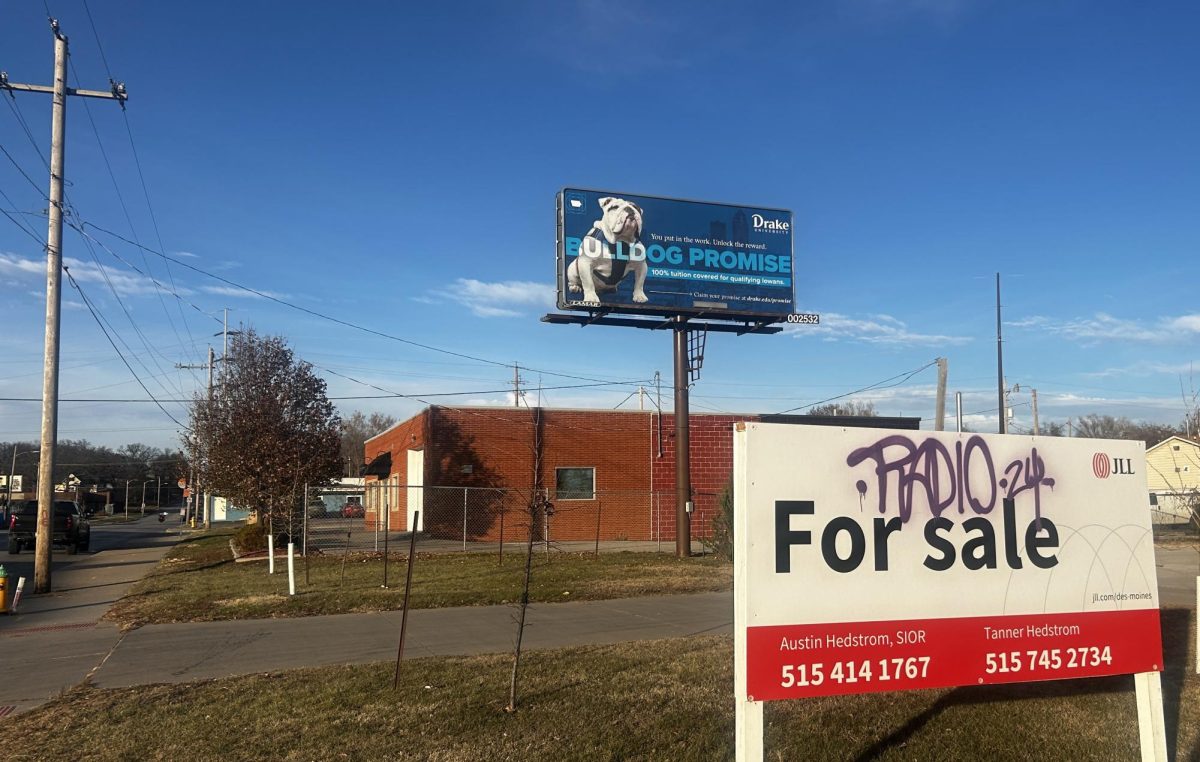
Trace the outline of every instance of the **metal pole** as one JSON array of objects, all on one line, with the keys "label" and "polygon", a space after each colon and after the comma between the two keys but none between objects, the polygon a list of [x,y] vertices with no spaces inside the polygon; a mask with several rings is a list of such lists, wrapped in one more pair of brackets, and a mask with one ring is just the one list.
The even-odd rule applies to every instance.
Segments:
[{"label": "metal pole", "polygon": [[[388,588],[388,543],[390,531],[390,489],[391,485],[389,483],[385,497],[384,541],[383,568],[383,582],[381,587]],[[415,527],[410,527],[410,529],[415,535]]]},{"label": "metal pole", "polygon": [[6,484],[6,511],[11,514],[12,506],[12,500],[13,482],[15,478],[15,463],[18,450],[18,446],[14,444],[12,462]]},{"label": "metal pole", "polygon": [[[204,528],[207,530],[211,528],[212,505],[210,499],[209,486],[206,482],[203,498],[203,518]],[[207,395],[210,402],[213,396],[213,376],[215,357],[211,344],[208,349],[208,378]],[[289,538],[291,534],[291,528],[289,525]]]},{"label": "metal pole", "polygon": [[1004,379],[1002,353],[1002,336],[1000,290],[1000,275],[997,271],[996,276],[996,320],[997,342],[997,370],[999,417],[998,432],[1003,434],[1007,433],[1007,423],[1006,419],[1007,411],[1005,401]]},{"label": "metal pole", "polygon": [[674,329],[674,404],[676,464],[676,553],[678,557],[689,557],[691,549],[689,508],[691,500],[689,408],[688,328],[685,318],[676,317]]},{"label": "metal pole", "polygon": [[499,531],[499,559],[498,564],[502,566],[503,560],[504,534],[504,521],[505,509],[502,504],[500,512]]},{"label": "metal pole", "polygon": [[946,389],[948,370],[948,360],[943,357],[937,358],[938,374],[936,398],[935,427],[935,431],[944,431],[945,427],[945,405]]},{"label": "metal pole", "polygon": [[47,593],[51,591],[51,553],[54,474],[57,438],[59,371],[59,339],[61,296],[63,194],[63,181],[65,169],[65,132],[68,47],[66,37],[59,33],[55,21],[55,69],[53,91],[50,184],[48,211],[47,266],[47,283],[40,456],[38,472],[38,510],[35,552],[34,593]]},{"label": "metal pole", "polygon": [[960,434],[963,429],[962,392],[956,392],[956,406],[957,430]]},{"label": "metal pole", "polygon": [[128,521],[129,509],[129,485],[132,480],[126,480],[125,495],[125,517]]},{"label": "metal pole", "polygon": [[307,551],[307,533],[309,493],[308,486],[306,482],[304,492],[305,497],[304,500],[304,515],[302,529],[302,553],[304,558],[305,570],[305,586],[310,585],[309,568],[309,559]]},{"label": "metal pole", "polygon": [[466,543],[467,531],[467,522],[468,518],[467,509],[467,488],[463,487],[463,524],[462,549],[465,553],[467,547]]},{"label": "metal pole", "polygon": [[145,502],[146,487],[148,483],[145,479],[143,482],[142,496],[141,505],[141,515],[144,516],[145,514],[146,500]]},{"label": "metal pole", "polygon": [[156,481],[158,481],[156,491],[156,510],[161,511],[161,490],[162,482],[161,477]]},{"label": "metal pole", "polygon": [[406,579],[399,644],[393,688],[398,687],[400,668],[404,647],[409,606],[409,597],[411,588],[413,568],[415,560],[415,549],[417,534],[415,530],[421,511],[414,511],[413,530],[410,535],[410,547],[407,565]]},{"label": "metal pole", "polygon": [[1038,402],[1037,389],[1031,389],[1032,403],[1032,411],[1033,435],[1039,435]]}]

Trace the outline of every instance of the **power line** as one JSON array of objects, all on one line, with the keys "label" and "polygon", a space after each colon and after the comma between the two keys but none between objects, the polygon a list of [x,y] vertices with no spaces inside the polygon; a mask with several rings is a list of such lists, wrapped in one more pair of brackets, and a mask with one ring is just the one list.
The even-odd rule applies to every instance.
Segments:
[{"label": "power line", "polygon": [[[49,171],[50,166],[45,154],[43,154],[24,117],[13,93],[8,91],[9,98],[6,102],[30,143],[41,160],[46,170]],[[39,192],[48,200],[48,198],[39,188]]]},{"label": "power line", "polygon": [[[337,324],[383,338],[430,351],[499,367],[511,368],[511,362],[502,362],[429,345],[384,332],[316,311],[242,284],[177,259],[157,250],[145,246],[91,222],[81,221],[82,226],[92,228],[188,269],[238,289],[288,308]],[[521,366],[527,370],[557,377],[601,383],[602,379],[593,378]]]},{"label": "power line", "polygon": [[[918,373],[936,364],[936,359],[914,370],[896,375],[870,385],[839,395],[805,405],[795,407],[775,414],[780,416],[806,407],[810,408],[869,390],[883,388],[890,388],[901,384]],[[900,379],[892,383],[887,383],[896,379]]]},{"label": "power line", "polygon": [[42,189],[31,177],[1,143],[0,150],[10,162],[25,179],[39,194],[43,200],[49,200],[47,195]]},{"label": "power line", "polygon": [[[120,188],[87,100],[83,98],[83,104],[91,127],[119,203],[131,233],[136,241],[138,237],[126,203]],[[156,290],[156,294],[169,325],[177,340],[182,343],[182,339],[160,291]],[[154,283],[158,285],[153,276],[153,271],[144,252],[140,252],[146,269],[151,273],[150,278]],[[69,61],[72,74],[78,83],[79,79],[73,61]],[[112,82],[111,72],[108,72],[106,62],[105,67],[109,77],[109,81]],[[173,287],[171,292],[178,297]],[[99,39],[97,34],[97,42],[99,46]],[[93,32],[95,28],[93,23]]]},{"label": "power line", "polygon": [[[149,280],[158,288],[191,307],[191,308],[220,325],[224,326],[223,320],[212,315],[193,303],[185,299],[175,291],[170,289],[159,281],[152,275],[143,271],[118,254],[101,241],[86,232],[81,225],[77,225],[68,221],[68,226],[87,239],[91,240],[120,262]],[[182,338],[176,332],[176,338],[180,342],[179,346],[196,346],[193,338],[190,344],[183,342]]]},{"label": "power line", "polygon": [[164,414],[185,431],[190,431],[190,429],[173,416],[154,396],[140,379],[121,353],[93,307],[89,299],[68,269],[64,264],[63,270],[71,284],[79,294],[88,310],[101,329],[109,343],[121,358],[123,363],[138,383]]},{"label": "power line", "polygon": [[[139,359],[139,363],[146,372],[146,375],[156,378],[163,390],[168,391],[160,379],[167,374],[154,355],[159,354],[165,360],[170,361],[154,348],[134,319],[128,307],[112,282],[105,267],[100,261],[90,240],[83,238],[84,244],[100,272],[101,276],[148,354],[149,358],[159,372],[159,376],[154,376],[146,366]],[[177,385],[177,390],[182,394],[182,385]],[[176,333],[177,339],[182,340]],[[125,349],[129,349],[127,343]]]}]

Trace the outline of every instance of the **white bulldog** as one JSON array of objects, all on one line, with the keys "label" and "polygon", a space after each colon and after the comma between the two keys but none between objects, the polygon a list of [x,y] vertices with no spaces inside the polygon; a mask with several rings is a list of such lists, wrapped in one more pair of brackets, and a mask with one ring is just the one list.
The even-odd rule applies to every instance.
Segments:
[{"label": "white bulldog", "polygon": [[567,271],[568,287],[571,292],[583,292],[583,301],[599,303],[601,292],[615,292],[620,282],[631,272],[634,276],[633,302],[644,303],[649,301],[643,290],[648,271],[645,246],[640,241],[643,225],[643,213],[641,208],[632,202],[620,198],[604,197],[599,200],[603,215],[582,240],[579,255],[569,266]]}]

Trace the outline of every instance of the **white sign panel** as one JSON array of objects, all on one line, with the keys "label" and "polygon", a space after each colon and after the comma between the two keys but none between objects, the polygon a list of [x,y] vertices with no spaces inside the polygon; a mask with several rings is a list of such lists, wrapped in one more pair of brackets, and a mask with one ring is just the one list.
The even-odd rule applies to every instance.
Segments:
[{"label": "white sign panel", "polygon": [[1140,442],[746,423],[735,434],[735,621],[739,701],[758,701],[811,696],[1148,672],[1161,669],[1162,659],[1155,566],[1144,467],[1144,448]]}]

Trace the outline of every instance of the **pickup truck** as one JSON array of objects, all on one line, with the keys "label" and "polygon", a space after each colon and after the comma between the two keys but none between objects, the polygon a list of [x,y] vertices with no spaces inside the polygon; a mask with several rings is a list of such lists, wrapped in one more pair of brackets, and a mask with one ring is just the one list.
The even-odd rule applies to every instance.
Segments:
[{"label": "pickup truck", "polygon": [[[80,507],[73,501],[55,500],[51,531],[52,543],[66,546],[67,554],[76,554],[79,550],[87,551],[90,544],[90,525]],[[9,525],[8,552],[16,555],[24,548],[33,548],[35,544],[38,504],[36,500],[29,500],[14,506]]]}]

